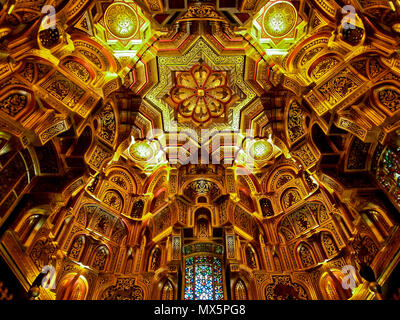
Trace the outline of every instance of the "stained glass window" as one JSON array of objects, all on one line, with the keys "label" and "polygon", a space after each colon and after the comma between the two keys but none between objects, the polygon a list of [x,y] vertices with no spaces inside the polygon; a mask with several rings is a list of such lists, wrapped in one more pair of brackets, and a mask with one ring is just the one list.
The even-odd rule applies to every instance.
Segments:
[{"label": "stained glass window", "polygon": [[377,180],[381,187],[389,193],[399,205],[400,203],[400,148],[388,148],[383,154],[381,158],[381,165],[377,172]]},{"label": "stained glass window", "polygon": [[207,256],[198,256],[194,257],[189,257],[185,259],[185,283],[184,300],[222,300],[224,296],[223,288],[222,267],[221,259],[217,257]]}]

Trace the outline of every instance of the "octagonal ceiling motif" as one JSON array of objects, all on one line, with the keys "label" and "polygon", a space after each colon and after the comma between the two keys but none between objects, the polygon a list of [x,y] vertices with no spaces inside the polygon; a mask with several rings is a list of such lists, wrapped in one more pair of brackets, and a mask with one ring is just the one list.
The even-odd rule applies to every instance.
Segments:
[{"label": "octagonal ceiling motif", "polygon": [[176,73],[175,80],[175,86],[171,89],[170,94],[171,99],[179,114],[179,121],[191,121],[204,124],[212,120],[217,121],[225,120],[225,114],[226,108],[233,104],[238,97],[232,91],[228,86],[227,73],[224,71],[216,71],[212,70],[207,66],[203,64],[197,64],[188,71],[180,71]]},{"label": "octagonal ceiling motif", "polygon": [[[378,279],[395,274],[400,232],[397,216],[400,211],[400,120],[400,67],[398,26],[400,19],[400,1],[393,1],[377,10],[371,0],[355,1],[321,0],[252,0],[230,1],[189,0],[9,1],[0,4],[0,177],[0,210],[1,244],[7,252],[6,264],[25,289],[17,299],[88,299],[159,299],[163,300],[196,299],[297,299],[382,299],[379,286],[364,286],[362,270],[355,270],[357,280],[347,289],[335,284],[344,276],[338,269],[347,263],[367,266]],[[55,266],[54,273],[59,275],[57,292],[38,287],[42,265]],[[339,21],[342,3],[358,4],[356,24],[349,28]],[[214,257],[211,284],[201,287],[196,268],[210,265],[208,256]],[[46,30],[41,9],[45,3],[57,10],[56,24]],[[276,294],[279,285],[287,286],[283,295]],[[70,287],[77,272],[80,283]]]},{"label": "octagonal ceiling motif", "polygon": [[245,80],[246,73],[245,66],[246,55],[219,55],[204,39],[200,36],[185,53],[179,56],[162,56],[157,58],[158,81],[144,96],[144,102],[162,111],[163,129],[168,132],[176,132],[187,129],[192,130],[207,127],[211,130],[222,130],[238,131],[240,126],[240,111],[258,96]]}]

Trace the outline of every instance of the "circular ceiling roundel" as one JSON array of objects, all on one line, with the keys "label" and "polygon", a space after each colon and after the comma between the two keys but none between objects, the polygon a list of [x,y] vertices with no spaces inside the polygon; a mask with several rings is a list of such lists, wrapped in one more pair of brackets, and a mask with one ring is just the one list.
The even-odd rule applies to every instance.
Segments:
[{"label": "circular ceiling roundel", "polygon": [[289,33],[294,27],[297,21],[297,12],[294,6],[287,2],[276,2],[269,7],[265,12],[263,20],[264,28],[267,33],[272,37],[276,37],[277,38],[282,37]]},{"label": "circular ceiling roundel", "polygon": [[137,160],[140,161],[144,161],[148,160],[152,158],[154,153],[150,145],[147,141],[138,141],[131,146],[129,151],[132,157]]},{"label": "circular ceiling roundel", "polygon": [[264,159],[268,157],[272,154],[273,148],[271,144],[268,141],[264,140],[258,140],[252,144],[250,151],[251,155],[254,159],[259,160]]},{"label": "circular ceiling roundel", "polygon": [[105,13],[104,20],[107,27],[110,32],[117,38],[126,39],[130,38],[136,34],[138,26],[138,19],[137,15],[133,9],[129,5],[122,3],[114,3],[108,7]]}]

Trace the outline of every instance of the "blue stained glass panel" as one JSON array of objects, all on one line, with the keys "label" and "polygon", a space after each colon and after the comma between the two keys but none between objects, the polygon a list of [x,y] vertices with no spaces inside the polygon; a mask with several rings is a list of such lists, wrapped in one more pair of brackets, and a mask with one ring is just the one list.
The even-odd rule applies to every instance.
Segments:
[{"label": "blue stained glass panel", "polygon": [[222,262],[218,257],[204,256],[198,256],[194,257],[186,258],[185,263],[185,283],[184,300],[220,300],[224,297],[222,284],[223,280],[222,273]]},{"label": "blue stained glass panel", "polygon": [[195,299],[198,300],[212,300],[213,298],[213,287],[212,266],[210,265],[198,265],[196,266],[195,275]]},{"label": "blue stained glass panel", "polygon": [[191,285],[186,285],[185,288],[185,295],[184,299],[187,300],[193,300],[193,286]]},{"label": "blue stained glass panel", "polygon": [[400,148],[394,148],[392,149],[388,148],[382,155],[382,168],[379,170],[377,170],[377,175],[376,177],[379,184],[388,192],[389,192],[391,197],[393,197],[396,202],[400,204]]}]

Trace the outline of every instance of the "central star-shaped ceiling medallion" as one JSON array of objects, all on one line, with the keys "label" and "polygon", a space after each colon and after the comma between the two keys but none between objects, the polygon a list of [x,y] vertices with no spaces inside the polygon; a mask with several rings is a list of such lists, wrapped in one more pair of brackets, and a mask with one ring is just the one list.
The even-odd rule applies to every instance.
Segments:
[{"label": "central star-shaped ceiling medallion", "polygon": [[173,134],[181,132],[190,133],[193,137],[197,137],[201,140],[201,129],[206,128],[211,132],[224,131],[238,132],[240,127],[241,112],[245,107],[254,102],[257,95],[247,81],[249,76],[245,67],[246,56],[242,53],[237,55],[231,54],[220,54],[201,36],[189,45],[184,54],[179,55],[163,54],[156,59],[158,71],[149,75],[156,75],[153,85],[149,86],[149,89],[143,92],[143,108],[160,112],[164,132]]},{"label": "central star-shaped ceiling medallion", "polygon": [[225,71],[214,71],[204,64],[196,64],[188,71],[176,72],[175,81],[175,85],[170,91],[170,98],[168,101],[179,113],[178,121],[184,122],[187,121],[192,121],[197,124],[205,124],[210,121],[225,121],[225,111],[237,98],[228,86],[227,75]]}]

